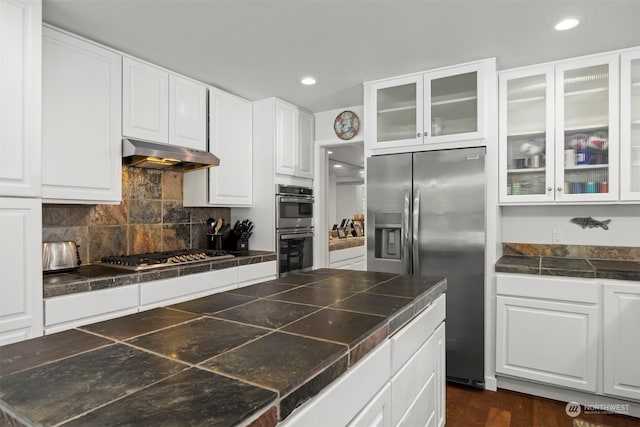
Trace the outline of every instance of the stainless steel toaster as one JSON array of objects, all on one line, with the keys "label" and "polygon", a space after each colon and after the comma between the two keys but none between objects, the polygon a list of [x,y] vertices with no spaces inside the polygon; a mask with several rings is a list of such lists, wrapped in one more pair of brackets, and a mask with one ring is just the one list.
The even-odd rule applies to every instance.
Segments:
[{"label": "stainless steel toaster", "polygon": [[42,262],[43,272],[46,273],[68,271],[75,271],[81,263],[79,252],[79,245],[74,241],[59,241],[57,242],[44,242],[42,252]]}]

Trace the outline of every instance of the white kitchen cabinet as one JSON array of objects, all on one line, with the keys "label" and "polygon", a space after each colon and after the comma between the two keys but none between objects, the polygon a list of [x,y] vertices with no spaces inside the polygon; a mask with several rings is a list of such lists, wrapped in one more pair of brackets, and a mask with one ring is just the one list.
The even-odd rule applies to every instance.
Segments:
[{"label": "white kitchen cabinet", "polygon": [[275,103],[276,128],[275,145],[276,173],[303,178],[313,178],[313,161],[314,119],[312,115],[301,110],[297,107],[277,99]]},{"label": "white kitchen cabinet", "polygon": [[356,247],[330,251],[329,256],[330,268],[357,270],[366,270],[365,251],[365,246],[358,246]]},{"label": "white kitchen cabinet", "polygon": [[640,47],[621,53],[621,84],[620,139],[621,143],[620,156],[621,161],[620,168],[620,198],[624,201],[640,201],[640,195]]},{"label": "white kitchen cabinet", "polygon": [[207,90],[206,86],[174,74],[169,74],[169,143],[171,144],[194,149],[207,150]]},{"label": "white kitchen cabinet", "polygon": [[43,32],[43,97],[42,128],[42,197],[48,202],[81,203],[120,203],[121,196],[121,56],[114,52],[55,29],[44,27]]},{"label": "white kitchen cabinet", "polygon": [[446,295],[442,295],[408,325],[391,337],[391,367],[392,377],[390,382],[392,397],[392,424],[409,426],[418,425],[430,425],[437,426],[444,425],[446,376],[445,367],[445,326],[444,321],[446,314]]},{"label": "white kitchen cabinet", "polygon": [[500,107],[500,202],[504,204],[612,201],[618,200],[619,166],[619,106],[618,54],[607,54],[500,72],[499,78]]},{"label": "white kitchen cabinet", "polygon": [[41,200],[37,198],[16,198],[0,197],[0,234],[1,238],[0,249],[0,346],[34,337],[41,336],[43,331],[42,296],[42,269],[41,256],[42,250],[41,237],[42,215]]},{"label": "white kitchen cabinet", "polygon": [[122,95],[123,99],[122,114],[122,132],[123,136],[165,143],[169,143],[169,73],[164,70],[128,57],[123,57],[123,82]]},{"label": "white kitchen cabinet", "polygon": [[390,342],[386,341],[374,349],[345,373],[302,406],[296,409],[281,423],[282,427],[296,427],[301,426],[308,427],[345,426],[352,420],[356,421],[361,411],[388,383],[390,375]]},{"label": "white kitchen cabinet", "polygon": [[368,131],[367,144],[371,150],[467,140],[484,139],[485,103],[485,90],[486,78],[495,72],[495,59],[490,59],[427,72],[373,82],[365,83],[365,103]]},{"label": "white kitchen cabinet", "polygon": [[238,267],[238,287],[243,287],[248,286],[265,281],[273,280],[277,278],[277,261],[268,261],[259,263],[244,265]]},{"label": "white kitchen cabinet", "polygon": [[386,384],[382,389],[352,421],[348,425],[348,427],[391,427],[391,388],[390,384]]},{"label": "white kitchen cabinet", "polygon": [[626,399],[633,399],[640,402],[640,363],[638,359],[640,351],[640,283],[611,280],[606,280],[603,284],[604,297],[603,310],[604,328],[603,333],[604,355],[604,393]]},{"label": "white kitchen cabinet", "polygon": [[596,280],[523,275],[497,274],[497,297],[496,372],[502,374],[595,393],[597,382],[600,316],[599,312],[600,288]]},{"label": "white kitchen cabinet", "polygon": [[313,158],[315,134],[314,123],[314,116],[311,114],[301,110],[299,110],[299,120],[298,157],[297,155],[298,165],[296,175],[302,178],[313,178],[314,173],[314,163]]},{"label": "white kitchen cabinet", "polygon": [[282,426],[336,426],[340,425],[359,426],[405,426],[412,427],[418,425],[443,426],[445,419],[445,322],[446,298],[443,294],[431,305],[350,369],[337,380],[295,411],[282,422]]},{"label": "white kitchen cabinet", "polygon": [[139,297],[137,284],[106,289],[72,294],[49,298],[45,299],[45,333],[49,334],[66,330],[76,327],[131,314],[138,312]]},{"label": "white kitchen cabinet", "polygon": [[2,55],[2,73],[0,73],[0,120],[2,124],[0,128],[0,196],[27,197],[39,197],[41,193],[41,54],[42,0],[0,0],[0,36]]},{"label": "white kitchen cabinet", "polygon": [[253,158],[252,103],[243,99],[218,89],[209,87],[209,151],[220,158],[220,166],[192,172],[184,175],[183,190],[184,206],[202,206],[247,207],[252,205],[253,197]]},{"label": "white kitchen cabinet", "polygon": [[122,136],[136,138],[202,150],[206,150],[207,107],[206,102],[207,91],[206,86],[169,72],[164,69],[125,56],[123,60],[122,117]]},{"label": "white kitchen cabinet", "polygon": [[186,301],[200,297],[232,289],[237,288],[238,276],[238,266],[220,270],[215,270],[207,272],[148,282],[144,282],[140,284],[140,311],[145,310]]}]

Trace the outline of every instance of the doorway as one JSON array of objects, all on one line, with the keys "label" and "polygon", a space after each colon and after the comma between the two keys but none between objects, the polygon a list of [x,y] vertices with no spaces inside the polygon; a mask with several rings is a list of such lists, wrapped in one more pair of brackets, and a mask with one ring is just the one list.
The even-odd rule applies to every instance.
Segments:
[{"label": "doorway", "polygon": [[[314,181],[317,206],[316,241],[318,250],[315,265],[326,267],[359,268],[364,266],[364,260],[362,256],[362,265],[355,265],[358,261],[354,255],[359,251],[364,252],[364,237],[355,238],[357,224],[352,223],[354,219],[363,218],[366,211],[365,187],[364,152],[364,142],[357,142],[323,145],[318,147],[316,171],[321,172]],[[339,234],[337,228],[344,228],[345,235]],[[350,227],[344,227],[348,220]],[[361,249],[351,249],[359,245]],[[361,223],[363,230],[365,223]]]}]

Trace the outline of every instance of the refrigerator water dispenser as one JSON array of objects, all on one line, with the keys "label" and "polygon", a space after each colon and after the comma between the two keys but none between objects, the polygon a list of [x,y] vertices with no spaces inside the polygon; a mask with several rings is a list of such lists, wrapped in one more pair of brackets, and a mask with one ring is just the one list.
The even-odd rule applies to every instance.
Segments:
[{"label": "refrigerator water dispenser", "polygon": [[401,249],[402,239],[401,234],[402,230],[401,217],[401,213],[383,213],[381,214],[375,213],[375,246],[374,253],[376,258],[387,259],[401,259]]}]

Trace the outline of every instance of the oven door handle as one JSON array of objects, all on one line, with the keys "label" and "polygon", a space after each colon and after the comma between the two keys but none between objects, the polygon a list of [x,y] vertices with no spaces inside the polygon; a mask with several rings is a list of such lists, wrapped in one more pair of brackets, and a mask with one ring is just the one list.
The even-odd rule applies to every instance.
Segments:
[{"label": "oven door handle", "polygon": [[297,239],[302,238],[313,237],[314,233],[312,232],[308,232],[310,233],[304,233],[288,234],[284,234],[280,235],[280,239],[282,240],[286,240]]},{"label": "oven door handle", "polygon": [[288,196],[279,196],[280,203],[281,202],[292,202],[305,203],[312,204],[314,203],[314,199],[308,198],[286,197]]}]

